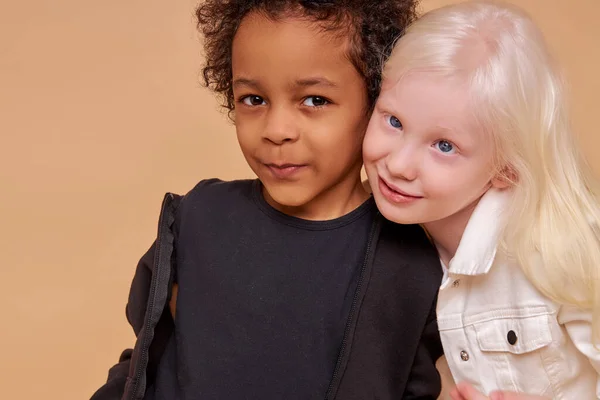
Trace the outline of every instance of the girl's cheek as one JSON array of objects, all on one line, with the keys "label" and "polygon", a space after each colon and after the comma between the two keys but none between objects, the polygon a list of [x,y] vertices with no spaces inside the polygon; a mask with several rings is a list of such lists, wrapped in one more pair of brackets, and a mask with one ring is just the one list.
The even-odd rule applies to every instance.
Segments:
[{"label": "girl's cheek", "polygon": [[377,149],[377,147],[371,142],[373,141],[369,141],[364,143],[363,144],[363,157],[365,164],[370,163],[377,161],[377,159],[381,158],[381,153],[382,153],[381,149]]},{"label": "girl's cheek", "polygon": [[390,148],[390,144],[387,141],[382,133],[372,129],[367,132],[363,145],[363,154],[366,161],[375,161],[381,158],[385,157]]}]

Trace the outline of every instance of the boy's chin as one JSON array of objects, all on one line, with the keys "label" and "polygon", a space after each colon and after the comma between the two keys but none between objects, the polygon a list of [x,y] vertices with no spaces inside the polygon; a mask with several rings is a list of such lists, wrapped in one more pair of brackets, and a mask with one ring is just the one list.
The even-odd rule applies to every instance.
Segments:
[{"label": "boy's chin", "polygon": [[267,185],[269,184],[263,186],[264,190],[262,191],[267,202],[273,206],[273,207],[282,211],[286,209],[292,210],[293,209],[301,209],[308,205],[314,197],[314,193],[313,193],[300,185]]}]

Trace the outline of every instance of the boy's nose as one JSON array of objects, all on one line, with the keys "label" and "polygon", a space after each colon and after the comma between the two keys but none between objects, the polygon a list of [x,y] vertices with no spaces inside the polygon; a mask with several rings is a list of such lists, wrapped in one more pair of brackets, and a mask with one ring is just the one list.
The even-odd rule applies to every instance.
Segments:
[{"label": "boy's nose", "polygon": [[283,108],[281,107],[271,109],[267,117],[267,121],[263,136],[264,139],[274,144],[279,145],[290,142],[295,142],[299,137],[299,131],[297,127],[294,123],[293,115]]}]

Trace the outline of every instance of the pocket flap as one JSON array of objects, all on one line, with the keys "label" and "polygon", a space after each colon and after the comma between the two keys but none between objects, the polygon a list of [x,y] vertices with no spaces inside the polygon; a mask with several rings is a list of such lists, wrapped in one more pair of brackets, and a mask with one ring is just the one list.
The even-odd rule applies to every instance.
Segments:
[{"label": "pocket flap", "polygon": [[497,318],[474,324],[478,342],[481,351],[496,352],[509,352],[515,354],[521,354],[534,351],[549,345],[552,341],[551,330],[549,320],[549,315],[534,315],[536,316],[505,318]]}]

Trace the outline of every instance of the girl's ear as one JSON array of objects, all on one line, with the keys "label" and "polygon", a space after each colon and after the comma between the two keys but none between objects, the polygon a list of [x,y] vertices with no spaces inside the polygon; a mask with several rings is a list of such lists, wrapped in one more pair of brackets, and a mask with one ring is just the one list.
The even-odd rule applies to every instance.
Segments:
[{"label": "girl's ear", "polygon": [[491,183],[492,187],[499,189],[505,189],[513,186],[517,183],[518,179],[516,172],[513,168],[509,166],[505,166],[492,178]]}]

